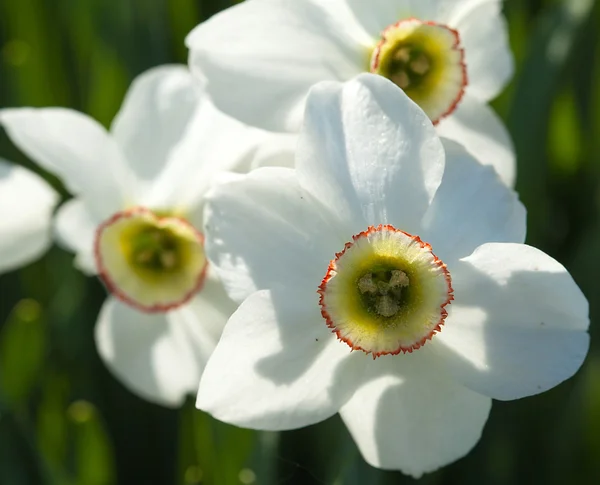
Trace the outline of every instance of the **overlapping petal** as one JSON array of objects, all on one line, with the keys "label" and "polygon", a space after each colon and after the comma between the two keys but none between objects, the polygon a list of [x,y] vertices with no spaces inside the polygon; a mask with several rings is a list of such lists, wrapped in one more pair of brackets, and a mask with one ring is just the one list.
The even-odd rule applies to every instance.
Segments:
[{"label": "overlapping petal", "polygon": [[338,218],[345,223],[351,234],[356,234],[368,226],[389,223],[409,232],[416,231],[440,183],[444,169],[444,149],[428,118],[406,95],[387,79],[373,74],[363,74],[346,83],[323,83],[313,88],[307,103],[305,126],[299,141],[296,162],[299,183],[325,206],[333,208]]},{"label": "overlapping petal", "polygon": [[475,445],[479,439],[491,407],[491,400],[447,379],[429,367],[423,355],[409,355],[386,357],[370,364],[368,371],[369,375],[347,403],[341,408],[340,413],[364,457],[371,465],[386,469],[399,470],[418,478],[424,473],[433,471],[466,455]]},{"label": "overlapping petal", "polygon": [[432,245],[434,253],[447,264],[469,255],[480,245],[489,242],[510,242],[521,243],[525,242],[526,224],[526,211],[514,192],[506,187],[500,180],[492,168],[481,165],[458,144],[444,139],[444,145],[446,152],[446,165],[442,182],[422,222],[422,228],[419,234],[423,239]]},{"label": "overlapping petal", "polygon": [[172,146],[167,159],[163,160],[161,173],[155,178],[152,185],[140,201],[142,205],[175,209],[180,209],[184,212],[199,211],[208,190],[212,184],[216,175],[223,171],[232,170],[243,170],[250,165],[256,151],[262,143],[278,137],[261,130],[247,126],[217,110],[205,96],[197,105],[196,109],[184,128],[176,145]]},{"label": "overlapping petal", "polygon": [[471,389],[496,399],[516,399],[548,390],[574,374],[580,366],[588,350],[589,336],[586,332],[589,322],[587,301],[569,274],[562,265],[540,251],[527,245],[490,243],[482,246],[452,269],[455,298],[443,330],[432,342],[432,348],[440,361],[440,366]]},{"label": "overlapping petal", "polygon": [[205,291],[214,298],[194,299],[188,304],[176,310],[166,313],[145,314],[111,297],[105,303],[100,313],[96,326],[96,342],[98,350],[108,368],[130,389],[147,400],[166,406],[176,407],[182,404],[186,395],[195,393],[206,362],[217,342],[220,332],[232,310],[232,303],[219,289],[215,280],[207,279]]},{"label": "overlapping petal", "polygon": [[493,166],[505,184],[510,187],[514,187],[516,176],[516,157],[513,144],[507,129],[491,107],[469,95],[465,95],[453,115],[442,120],[437,127],[438,135],[455,141],[463,145],[474,157],[480,164]]},{"label": "overlapping petal", "polygon": [[501,91],[512,77],[514,70],[514,61],[509,47],[508,36],[508,30],[505,18],[501,15],[502,0],[472,0],[468,2],[455,2],[468,4],[461,13],[450,25],[459,31],[461,38],[461,43],[464,49],[469,83],[466,89],[467,94],[485,102],[495,98]]},{"label": "overlapping petal", "polygon": [[[219,275],[232,298],[240,303],[257,290],[283,288],[298,298],[308,294],[316,298],[316,292],[330,261],[345,242],[342,231],[336,233],[334,217],[300,188],[293,170],[282,168],[263,168],[215,188],[209,196],[206,225],[207,240],[206,249],[209,258],[216,267]],[[316,303],[310,299],[306,305]]]},{"label": "overlapping petal", "polygon": [[197,27],[185,41],[190,50],[190,65],[208,79],[207,89],[219,108],[244,122],[270,130],[297,132],[300,127],[304,109],[303,105],[308,90],[314,83],[324,80],[345,80],[363,71],[368,64],[368,55],[363,43],[369,40],[350,14],[339,1],[319,0],[252,0],[230,8]]},{"label": "overlapping petal", "polygon": [[50,231],[52,212],[58,200],[58,194],[39,176],[21,167],[0,160],[0,272],[11,270],[35,260],[49,247],[51,242]]},{"label": "overlapping petal", "polygon": [[311,305],[304,299],[279,298],[276,291],[262,290],[249,297],[233,315],[226,326],[221,339],[206,368],[201,380],[197,403],[199,408],[209,412],[218,419],[244,427],[272,430],[297,428],[321,421],[337,412],[349,389],[346,385],[334,376],[339,365],[351,356],[349,348],[340,343],[322,322],[316,301]]},{"label": "overlapping petal", "polygon": [[64,203],[58,210],[55,217],[55,233],[57,242],[67,249],[76,253],[75,264],[80,270],[89,275],[97,274],[97,270],[94,258],[94,240],[97,228],[102,221],[96,218],[90,211],[84,201],[76,198]]},{"label": "overlapping petal", "polygon": [[70,191],[84,199],[95,216],[105,218],[129,203],[136,193],[137,185],[135,177],[131,172],[122,153],[115,142],[101,125],[87,116],[75,111],[59,108],[18,108],[0,110],[0,122],[13,142],[34,161],[44,168],[60,177]]},{"label": "overlapping petal", "polygon": [[173,149],[185,135],[187,126],[194,115],[202,95],[202,89],[198,80],[193,78],[186,67],[182,65],[167,65],[148,70],[135,79],[127,92],[120,110],[112,122],[111,133],[125,155],[131,168],[141,181],[152,181],[164,169]]}]

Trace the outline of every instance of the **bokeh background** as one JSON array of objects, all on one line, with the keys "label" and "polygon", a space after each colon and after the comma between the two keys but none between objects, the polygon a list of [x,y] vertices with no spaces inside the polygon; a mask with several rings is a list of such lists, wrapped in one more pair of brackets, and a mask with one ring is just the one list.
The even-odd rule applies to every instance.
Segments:
[{"label": "bokeh background", "polygon": [[[305,429],[277,434],[243,430],[217,422],[194,408],[192,399],[180,410],[168,410],[147,403],[132,395],[105,370],[94,348],[93,325],[105,292],[98,280],[85,277],[72,267],[72,256],[55,247],[41,261],[0,277],[0,485],[194,485],[258,484],[263,485],[384,485],[416,482],[400,473],[379,471],[365,464],[338,417]],[[600,484],[600,300],[600,2],[592,0],[506,0],[505,9],[518,70],[512,83],[494,105],[511,130],[518,156],[518,191],[529,212],[529,241],[565,264],[590,300],[592,321],[592,347],[586,362],[575,378],[542,395],[512,402],[495,402],[481,441],[469,456],[418,481],[423,484]],[[131,80],[144,69],[161,64],[186,61],[185,34],[199,22],[231,4],[231,0],[0,0],[0,106],[64,106],[82,110],[108,126]],[[42,172],[19,153],[0,129],[0,156]],[[42,173],[67,198],[67,194],[56,179]]]}]

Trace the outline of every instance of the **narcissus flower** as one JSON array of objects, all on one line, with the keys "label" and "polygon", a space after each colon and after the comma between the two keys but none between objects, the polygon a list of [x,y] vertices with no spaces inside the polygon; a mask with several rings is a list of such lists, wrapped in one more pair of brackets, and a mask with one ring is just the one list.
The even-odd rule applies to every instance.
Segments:
[{"label": "narcissus flower", "polygon": [[51,244],[51,234],[50,230],[53,210],[58,201],[58,194],[39,176],[24,168],[0,159],[0,273],[15,269],[36,259],[44,253]]},{"label": "narcissus flower", "polygon": [[230,319],[201,379],[196,405],[224,421],[247,427],[274,430],[294,428],[316,423],[339,411],[367,462],[377,467],[402,470],[416,477],[462,457],[478,442],[493,399],[510,400],[543,392],[571,376],[580,367],[588,348],[588,304],[564,266],[538,250],[525,244],[525,209],[490,167],[478,164],[460,145],[439,138],[423,112],[387,79],[367,73],[346,84],[328,82],[315,86],[308,98],[305,125],[297,148],[296,169],[264,168],[214,188],[207,207],[207,253],[231,297],[242,304]]},{"label": "narcissus flower", "polygon": [[59,176],[76,197],[59,208],[56,221],[56,232],[60,243],[76,253],[76,263],[85,273],[98,274],[111,294],[103,306],[96,327],[97,348],[108,366],[130,389],[147,399],[165,405],[179,405],[187,393],[196,391],[202,369],[235,305],[225,294],[209,265],[204,251],[203,216],[204,195],[216,174],[224,170],[244,170],[267,133],[243,125],[217,111],[207,99],[202,88],[183,66],[165,66],[148,71],[135,80],[109,133],[95,121],[80,113],[64,109],[13,109],[0,111],[0,120],[15,144],[40,165]]},{"label": "narcissus flower", "polygon": [[502,0],[247,0],[218,14],[192,31],[186,41],[190,51],[190,66],[208,77],[208,91],[220,109],[245,122],[275,131],[297,132],[301,125],[306,95],[313,84],[325,80],[345,81],[362,72],[372,72],[390,79],[420,106],[437,126],[439,135],[461,142],[481,163],[493,165],[507,184],[514,183],[515,163],[511,141],[505,129],[487,102],[497,96],[512,75],[513,63],[507,40],[507,30],[501,12]]}]

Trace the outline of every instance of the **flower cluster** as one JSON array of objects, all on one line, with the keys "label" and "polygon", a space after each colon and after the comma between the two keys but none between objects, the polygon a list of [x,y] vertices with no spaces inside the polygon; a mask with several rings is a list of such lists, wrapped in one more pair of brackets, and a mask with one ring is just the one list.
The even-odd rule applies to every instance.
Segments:
[{"label": "flower cluster", "polygon": [[509,400],[544,392],[574,374],[583,362],[589,345],[587,301],[565,268],[543,252],[525,244],[526,213],[513,188],[516,170],[514,153],[506,129],[488,105],[513,74],[500,0],[421,1],[399,0],[247,0],[199,25],[189,34],[190,66],[164,66],[152,69],[135,79],[109,131],[82,113],[60,108],[0,109],[0,123],[16,146],[41,168],[57,176],[73,196],[52,214],[59,197],[36,174],[0,161],[0,271],[9,271],[39,256],[51,244],[50,226],[59,245],[74,253],[77,268],[102,280],[109,294],[95,322],[97,349],[111,371],[137,395],[166,406],[179,406],[188,394],[197,393],[197,407],[228,423],[256,429],[285,430],[317,423],[339,412],[366,461],[375,466],[418,476],[463,457],[478,442],[493,399]]}]

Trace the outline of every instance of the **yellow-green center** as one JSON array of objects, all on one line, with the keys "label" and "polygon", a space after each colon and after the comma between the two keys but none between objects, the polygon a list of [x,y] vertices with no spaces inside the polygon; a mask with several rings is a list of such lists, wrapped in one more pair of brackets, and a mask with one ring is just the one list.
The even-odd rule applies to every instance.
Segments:
[{"label": "yellow-green center", "polygon": [[357,281],[357,287],[361,296],[362,303],[369,313],[373,313],[383,317],[388,318],[395,316],[400,310],[406,301],[407,292],[404,290],[408,288],[410,282],[406,273],[399,269],[391,269],[364,273]]},{"label": "yellow-green center", "polygon": [[431,251],[431,247],[418,238],[388,225],[380,225],[366,230],[352,237],[352,241],[330,262],[327,272],[319,288],[321,312],[327,324],[341,339],[354,349],[359,349],[374,355],[394,354],[411,351],[418,348],[438,331],[446,315],[444,308],[452,299],[452,291],[449,274],[444,265]]},{"label": "yellow-green center", "polygon": [[127,247],[127,257],[131,265],[139,269],[160,273],[177,271],[181,267],[182,261],[182,250],[179,237],[169,228],[158,228],[150,225],[139,228],[137,234],[131,235]]},{"label": "yellow-green center", "polygon": [[412,19],[407,19],[390,26],[384,30],[380,41],[373,49],[370,61],[370,71],[386,77],[398,86],[425,111],[432,121],[436,122],[453,111],[462,97],[467,81],[464,53],[460,45],[460,38],[458,32],[444,25]]},{"label": "yellow-green center", "polygon": [[432,60],[429,54],[421,47],[399,42],[389,54],[382,59],[379,69],[379,73],[389,79],[404,90],[411,88],[417,88],[423,83],[424,79],[430,71],[432,67]]},{"label": "yellow-green center", "polygon": [[117,214],[100,226],[97,232],[95,245],[97,262],[102,277],[109,289],[123,300],[146,311],[166,311],[176,307],[186,301],[201,288],[204,278],[207,262],[204,252],[202,235],[183,218],[171,216],[162,216],[144,208],[134,208]]}]

